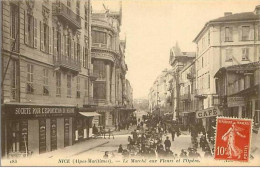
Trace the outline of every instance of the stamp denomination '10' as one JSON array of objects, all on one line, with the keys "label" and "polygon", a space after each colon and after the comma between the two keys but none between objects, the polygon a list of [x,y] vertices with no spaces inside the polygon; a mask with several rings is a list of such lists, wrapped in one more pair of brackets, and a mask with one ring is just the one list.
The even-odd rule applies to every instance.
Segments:
[{"label": "stamp denomination '10'", "polygon": [[215,159],[229,160],[242,161],[246,162],[249,160],[250,154],[249,155],[250,143],[251,135],[252,121],[250,120],[239,119],[223,118],[218,118],[217,121],[216,139],[215,148]]}]

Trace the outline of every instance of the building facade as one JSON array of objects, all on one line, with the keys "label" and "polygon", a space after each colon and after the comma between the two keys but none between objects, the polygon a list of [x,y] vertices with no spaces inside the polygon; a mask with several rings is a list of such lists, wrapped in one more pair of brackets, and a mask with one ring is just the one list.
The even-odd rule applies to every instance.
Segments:
[{"label": "building facade", "polygon": [[148,97],[149,99],[149,108],[150,112],[156,115],[163,115],[166,113],[170,113],[171,111],[171,91],[170,93],[171,84],[172,78],[173,80],[172,72],[166,69],[162,71],[162,72],[156,79],[153,84],[153,85],[150,89]]},{"label": "building facade", "polygon": [[[215,82],[214,76],[220,68],[234,65],[245,64],[258,61],[260,53],[260,34],[259,11],[260,6],[257,6],[253,12],[249,12],[233,14],[230,12],[225,13],[224,16],[207,22],[203,28],[196,37],[194,41],[197,45],[196,70],[196,96],[199,100],[199,110],[203,111],[205,109],[217,107],[218,101],[214,99],[217,98]],[[207,130],[210,126],[211,122],[214,122],[214,116],[211,118],[202,119]]]},{"label": "building facade", "polygon": [[181,129],[186,130],[191,127],[190,126],[190,125],[194,125],[196,121],[195,116],[196,111],[198,107],[197,104],[198,103],[196,98],[195,97],[196,78],[195,59],[194,57],[193,61],[188,61],[187,63],[180,72],[180,81],[179,79],[180,85],[180,107],[179,112],[180,110],[179,116],[181,125]]},{"label": "building facade", "polygon": [[91,35],[90,36],[91,26],[91,4],[90,0],[82,1],[76,0],[72,1],[68,0],[52,1],[47,0],[41,1],[28,0],[14,1],[1,1],[2,5],[2,78],[1,86],[2,88],[2,118],[2,155],[6,157],[32,153],[37,154],[51,151],[71,145],[81,140],[89,138],[91,131],[91,118],[80,114],[80,109],[89,104],[92,95],[92,75],[90,51]]},{"label": "building facade", "polygon": [[258,60],[258,62],[253,62],[253,63],[223,67],[217,72],[215,76],[216,82],[216,91],[219,98],[219,106],[222,111],[224,116],[228,117],[243,118],[253,119],[255,128],[259,128],[260,104],[259,97],[260,99],[259,90],[259,69],[260,65]]},{"label": "building facade", "polygon": [[192,67],[194,70],[194,66],[191,66],[191,65],[195,58],[195,53],[193,52],[182,52],[177,43],[176,42],[176,46],[171,49],[170,52],[170,57],[169,62],[172,67],[173,80],[172,80],[171,84],[172,88],[171,89],[173,118],[176,120],[182,120],[181,115],[183,116],[184,115],[180,112],[184,112],[184,107],[186,102],[190,102],[190,98],[191,86],[190,81],[185,74],[188,74],[188,71],[191,71]]},{"label": "building facade", "polygon": [[97,111],[101,116],[94,118],[93,123],[98,125],[100,127],[116,127],[127,119],[126,108],[126,80],[125,76],[128,70],[127,65],[125,61],[125,57],[126,41],[119,38],[121,22],[122,18],[122,7],[119,12],[114,12],[106,10],[105,12],[92,12],[92,22],[91,26],[92,36],[92,45],[91,50],[92,64],[94,73],[97,77],[93,84],[93,98],[97,106]]}]

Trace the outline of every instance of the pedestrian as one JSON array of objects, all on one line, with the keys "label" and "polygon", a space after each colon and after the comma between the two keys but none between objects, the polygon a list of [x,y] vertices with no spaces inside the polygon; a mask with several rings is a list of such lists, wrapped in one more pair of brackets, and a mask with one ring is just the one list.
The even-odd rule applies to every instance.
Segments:
[{"label": "pedestrian", "polygon": [[187,157],[187,153],[183,148],[181,151],[180,158],[186,158]]},{"label": "pedestrian", "polygon": [[172,137],[172,141],[174,141],[175,137],[175,132],[176,134],[175,127],[173,126],[170,127],[170,132]]},{"label": "pedestrian", "polygon": [[105,151],[105,153],[103,157],[105,159],[109,158],[108,157],[108,151]]},{"label": "pedestrian", "polygon": [[166,152],[168,150],[170,150],[171,144],[171,143],[168,136],[167,136],[165,141],[164,142]]},{"label": "pedestrian", "polygon": [[138,136],[136,131],[135,129],[132,133],[133,137],[133,139],[134,145],[137,141]]},{"label": "pedestrian", "polygon": [[98,134],[98,130],[95,124],[94,123],[92,130],[93,128],[93,134],[96,135]]},{"label": "pedestrian", "polygon": [[120,144],[118,149],[118,153],[122,153],[123,151],[122,144]]}]

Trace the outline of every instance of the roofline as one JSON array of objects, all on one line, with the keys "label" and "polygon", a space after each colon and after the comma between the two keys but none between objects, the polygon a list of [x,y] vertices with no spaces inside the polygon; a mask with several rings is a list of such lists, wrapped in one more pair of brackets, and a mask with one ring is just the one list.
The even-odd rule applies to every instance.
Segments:
[{"label": "roofline", "polygon": [[249,20],[236,20],[222,21],[212,21],[212,20],[207,22],[203,27],[199,33],[198,34],[193,41],[195,44],[197,40],[207,27],[212,24],[221,24],[233,22],[259,22],[259,20],[255,19],[251,19]]}]

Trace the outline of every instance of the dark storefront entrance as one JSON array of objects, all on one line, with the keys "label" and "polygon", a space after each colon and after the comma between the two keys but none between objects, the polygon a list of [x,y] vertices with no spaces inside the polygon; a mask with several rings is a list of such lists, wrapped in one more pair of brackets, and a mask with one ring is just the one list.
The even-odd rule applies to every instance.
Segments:
[{"label": "dark storefront entrance", "polygon": [[85,108],[83,108],[79,110],[83,112],[78,112],[77,117],[75,117],[74,122],[74,143],[75,143],[88,139],[92,136],[92,123],[93,117],[98,116],[100,116],[101,115],[95,112],[85,112],[89,110]]},{"label": "dark storefront entrance", "polygon": [[9,157],[16,157],[27,156],[33,154],[39,154],[65,147],[66,146],[72,145],[72,119],[76,114],[76,108],[72,106],[71,107],[55,106],[29,105],[6,104],[2,106],[2,156]]}]

